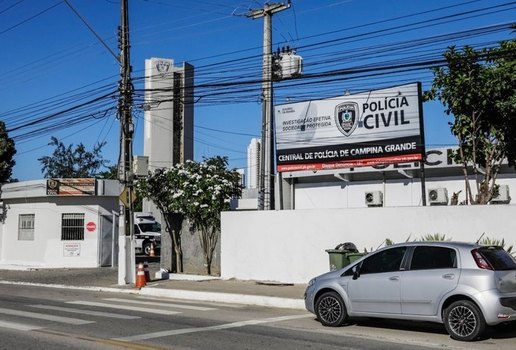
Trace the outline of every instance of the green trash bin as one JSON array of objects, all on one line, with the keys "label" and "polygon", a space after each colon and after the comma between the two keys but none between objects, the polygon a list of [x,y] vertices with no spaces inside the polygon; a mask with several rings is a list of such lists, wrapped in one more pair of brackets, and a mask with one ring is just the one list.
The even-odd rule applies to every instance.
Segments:
[{"label": "green trash bin", "polygon": [[349,263],[353,263],[355,261],[359,259],[367,253],[360,253],[356,252],[358,253],[348,253],[348,255]]},{"label": "green trash bin", "polygon": [[338,245],[335,249],[329,249],[325,250],[329,255],[330,271],[334,271],[342,268],[357,260],[362,257],[366,253],[359,253],[354,244],[349,242]]},{"label": "green trash bin", "polygon": [[334,271],[346,266],[350,263],[350,260],[348,255],[349,253],[343,250],[333,249],[327,249],[326,251],[329,255],[329,257],[330,271]]}]

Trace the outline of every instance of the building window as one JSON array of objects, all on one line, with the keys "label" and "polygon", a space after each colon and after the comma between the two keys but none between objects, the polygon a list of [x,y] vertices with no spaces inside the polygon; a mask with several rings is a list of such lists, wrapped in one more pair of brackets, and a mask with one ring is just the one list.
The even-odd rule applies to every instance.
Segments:
[{"label": "building window", "polygon": [[62,233],[61,240],[84,240],[84,214],[78,213],[62,213]]},{"label": "building window", "polygon": [[18,239],[19,240],[34,240],[34,228],[35,214],[20,214],[19,216]]}]

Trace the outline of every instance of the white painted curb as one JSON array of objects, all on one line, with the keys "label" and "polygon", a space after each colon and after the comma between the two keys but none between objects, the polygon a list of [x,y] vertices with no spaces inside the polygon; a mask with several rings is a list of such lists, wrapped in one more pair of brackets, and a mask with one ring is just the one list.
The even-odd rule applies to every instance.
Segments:
[{"label": "white painted curb", "polygon": [[8,281],[0,280],[0,284],[13,285],[20,285],[62,289],[93,291],[114,293],[137,294],[145,296],[161,297],[175,299],[180,299],[196,301],[213,302],[250,305],[305,310],[304,300],[300,299],[274,297],[268,296],[250,295],[229,293],[207,292],[192,291],[188,290],[168,289],[145,287],[141,289],[128,289],[108,287],[73,286],[53,284],[48,284],[24,282]]},{"label": "white painted curb", "polygon": [[185,299],[199,301],[215,302],[261,306],[280,308],[299,309],[305,310],[303,299],[284,298],[267,296],[251,295],[229,293],[207,292],[192,291],[188,290],[166,289],[144,287],[140,291],[140,295],[159,297],[164,297],[178,299]]}]

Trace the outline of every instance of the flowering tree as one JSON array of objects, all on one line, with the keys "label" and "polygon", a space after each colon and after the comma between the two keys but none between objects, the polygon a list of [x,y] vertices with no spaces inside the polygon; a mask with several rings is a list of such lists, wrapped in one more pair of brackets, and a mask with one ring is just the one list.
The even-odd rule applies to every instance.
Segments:
[{"label": "flowering tree", "polygon": [[178,270],[182,272],[182,256],[180,232],[172,229],[172,222],[174,218],[171,214],[187,219],[198,232],[201,246],[203,250],[207,273],[211,275],[211,266],[214,250],[218,241],[218,234],[220,230],[220,212],[231,208],[229,204],[230,198],[241,195],[240,177],[237,171],[227,169],[228,162],[226,157],[217,156],[201,162],[187,161],[183,164],[178,164],[172,168],[157,171],[148,177],[140,181],[137,187],[142,196],[153,201],[163,213],[168,230],[172,234]]}]

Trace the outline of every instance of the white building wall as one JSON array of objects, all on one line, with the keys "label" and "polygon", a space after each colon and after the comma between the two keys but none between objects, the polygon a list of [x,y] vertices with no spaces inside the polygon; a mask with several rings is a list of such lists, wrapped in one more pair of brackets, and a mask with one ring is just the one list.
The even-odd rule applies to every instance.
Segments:
[{"label": "white building wall", "polygon": [[[2,264],[53,267],[98,267],[98,248],[100,225],[98,218],[100,209],[98,205],[70,206],[55,203],[41,202],[39,203],[22,203],[10,205],[10,209],[4,227],[5,234],[3,237],[0,256]],[[96,230],[92,232],[85,230],[83,241],[61,241],[61,222],[63,213],[85,213],[84,223],[95,222]],[[34,240],[18,240],[18,223],[20,214],[35,214]],[[67,256],[72,251],[66,248],[71,243],[78,243],[78,256]]]},{"label": "white building wall", "polygon": [[[168,168],[173,166],[174,124],[173,115],[175,98],[181,99],[182,114],[184,118],[181,133],[185,136],[181,142],[184,159],[193,159],[193,81],[193,67],[185,63],[182,67],[175,67],[172,59],[152,58],[145,60],[145,91],[144,132],[144,155],[149,157],[149,170],[154,170],[160,168]],[[174,73],[181,73],[183,96],[174,96]]]},{"label": "white building wall", "polygon": [[[97,196],[46,196],[45,179],[10,184],[5,186],[2,195],[7,210],[4,223],[0,227],[0,265],[15,265],[37,267],[98,267],[100,263],[100,255],[99,250],[101,243],[100,237],[102,228],[101,215],[111,216],[113,211],[118,211],[118,202],[119,188],[118,181],[107,180],[97,181]],[[84,213],[84,240],[61,240],[62,213]],[[20,240],[18,236],[19,218],[20,214],[34,214],[34,240]],[[87,230],[86,225],[92,221],[96,227],[91,231]]]},{"label": "white building wall", "polygon": [[[371,191],[381,191],[383,195],[383,206],[388,207],[422,206],[422,195],[421,182],[417,179],[407,179],[405,180],[389,180],[384,183],[376,181],[344,182],[299,183],[295,185],[295,209],[338,208],[360,208],[367,207],[365,200],[365,193]],[[454,192],[462,191],[459,195],[459,202],[465,200],[465,186],[464,177],[435,177],[427,179],[426,184],[426,190],[427,204],[429,204],[428,191],[434,188],[446,188],[448,193],[448,205]],[[500,174],[497,179],[497,185],[508,185],[513,194],[516,190],[516,179],[514,175],[504,174]],[[476,193],[476,186],[475,181],[470,180],[470,185],[474,194]]]},{"label": "white building wall", "polygon": [[222,213],[221,248],[221,277],[226,278],[233,278],[245,280],[266,280],[290,283],[306,283],[313,277],[329,270],[329,258],[325,250],[335,248],[339,243],[354,242],[360,251],[379,248],[387,237],[396,242],[404,242],[407,238],[416,239],[424,235],[438,233],[457,241],[476,241],[484,232],[486,237],[500,239],[504,238],[507,244],[516,246],[516,236],[514,232],[516,225],[516,205],[480,205],[476,206],[444,206],[328,209],[226,212]]}]

